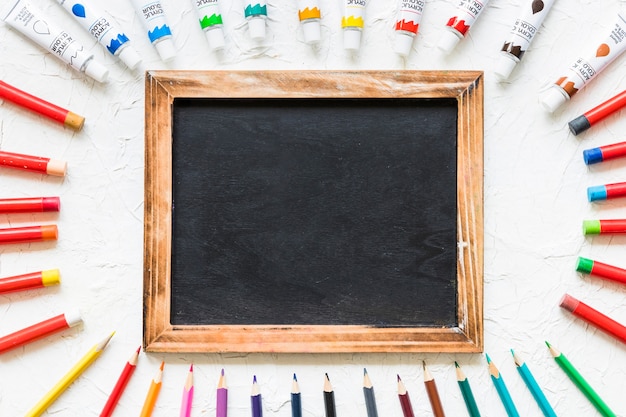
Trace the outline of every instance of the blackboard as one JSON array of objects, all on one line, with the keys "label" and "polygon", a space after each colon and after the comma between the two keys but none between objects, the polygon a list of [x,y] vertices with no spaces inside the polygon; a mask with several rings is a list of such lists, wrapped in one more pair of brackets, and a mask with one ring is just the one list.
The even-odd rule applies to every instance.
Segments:
[{"label": "blackboard", "polygon": [[[290,72],[232,73],[149,72],[146,85],[146,237],[144,284],[144,345],[148,351],[414,351],[435,350],[482,351],[482,86],[480,73],[365,72],[361,73]],[[167,105],[162,109],[155,106],[161,97]],[[254,81],[261,87],[245,90]],[[156,325],[160,334],[151,336]],[[158,224],[163,215],[165,228]]]}]

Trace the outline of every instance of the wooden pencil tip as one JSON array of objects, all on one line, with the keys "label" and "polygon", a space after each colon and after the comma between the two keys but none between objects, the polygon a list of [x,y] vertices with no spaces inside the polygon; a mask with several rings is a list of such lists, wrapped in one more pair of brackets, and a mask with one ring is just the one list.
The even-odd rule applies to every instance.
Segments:
[{"label": "wooden pencil tip", "polygon": [[139,346],[136,351],[137,354],[139,354],[141,350],[141,346]]},{"label": "wooden pencil tip", "polygon": [[426,365],[424,360],[422,361],[423,367],[424,371],[426,369]]},{"label": "wooden pencil tip", "polygon": [[399,374],[397,374],[397,381],[400,382],[401,382],[401,379]]},{"label": "wooden pencil tip", "polygon": [[225,374],[224,368],[222,368],[221,371],[221,376],[224,376]]},{"label": "wooden pencil tip", "polygon": [[159,368],[162,372],[163,371],[165,362],[163,361],[162,361]]},{"label": "wooden pencil tip", "polygon": [[487,363],[490,364],[492,362],[490,356],[487,354],[485,354]]},{"label": "wooden pencil tip", "polygon": [[460,368],[460,367],[457,361],[454,362],[456,368]]},{"label": "wooden pencil tip", "polygon": [[189,372],[193,372],[193,362],[190,366]]},{"label": "wooden pencil tip", "polygon": [[547,341],[545,341],[545,343],[549,349],[550,348],[552,347],[550,343]]},{"label": "wooden pencil tip", "polygon": [[253,377],[253,384],[256,384],[257,382],[257,378],[255,374]]},{"label": "wooden pencil tip", "polygon": [[295,372],[293,375],[293,380],[297,382],[297,377]]},{"label": "wooden pencil tip", "polygon": [[367,371],[365,367],[363,370],[363,374],[366,375],[367,375]]}]

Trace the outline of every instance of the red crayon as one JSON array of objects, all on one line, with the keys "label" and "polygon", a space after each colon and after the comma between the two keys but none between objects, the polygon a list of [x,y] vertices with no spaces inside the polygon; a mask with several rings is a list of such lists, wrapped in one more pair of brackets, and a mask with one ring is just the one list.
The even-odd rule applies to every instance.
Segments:
[{"label": "red crayon", "polygon": [[583,232],[585,235],[596,234],[624,233],[626,233],[626,219],[607,219],[603,220],[583,220]]},{"label": "red crayon", "polygon": [[33,111],[76,130],[81,130],[84,124],[85,118],[77,114],[53,104],[16,88],[0,80],[0,98],[10,101],[18,105]]},{"label": "red crayon", "polygon": [[66,313],[51,318],[25,328],[0,338],[0,353],[2,353],[57,332],[71,328],[81,323],[82,320],[78,312],[68,314]]},{"label": "red crayon", "polygon": [[595,124],[618,110],[626,106],[626,90],[622,92],[572,120],[568,124],[571,131],[574,135],[576,135],[588,129]]},{"label": "red crayon", "polygon": [[58,212],[60,209],[60,197],[33,197],[31,198],[16,198],[0,199],[0,214],[15,213],[53,212]]},{"label": "red crayon", "polygon": [[626,343],[626,327],[584,303],[569,295],[565,294],[561,300],[560,306],[588,323],[592,325],[625,343]]},{"label": "red crayon", "polygon": [[99,417],[106,417],[111,416],[124,390],[136,368],[141,347],[139,347],[131,356],[123,369],[121,374],[108,399]]},{"label": "red crayon", "polygon": [[579,272],[604,278],[625,284],[626,284],[626,270],[586,258],[578,257],[577,271]]},{"label": "red crayon", "polygon": [[34,156],[0,151],[0,165],[7,167],[25,170],[47,174],[57,176],[64,176],[66,172],[67,164],[64,162],[44,157]]},{"label": "red crayon", "polygon": [[0,229],[0,244],[4,244],[25,243],[52,240],[57,240],[58,236],[58,230],[56,225],[43,225],[39,226],[34,226],[4,229]]},{"label": "red crayon", "polygon": [[8,277],[0,279],[0,294],[4,294],[8,293],[21,291],[41,288],[60,284],[60,274],[58,269],[54,269],[52,270],[47,270],[20,275]]}]

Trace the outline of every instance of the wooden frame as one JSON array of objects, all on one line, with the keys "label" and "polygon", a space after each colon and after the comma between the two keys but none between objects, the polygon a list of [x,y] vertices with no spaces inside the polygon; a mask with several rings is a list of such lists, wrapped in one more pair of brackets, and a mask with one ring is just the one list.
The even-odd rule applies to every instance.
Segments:
[{"label": "wooden frame", "polygon": [[[483,348],[483,72],[473,71],[201,71],[150,71],[146,73],[145,126],[144,279],[144,350],[152,352],[481,352]],[[174,98],[203,98],[208,97],[264,98],[269,97],[304,98],[450,98],[458,100],[457,147],[457,225],[458,255],[457,260],[458,328],[380,328],[364,326],[225,326],[175,326],[170,323],[170,287],[172,223],[171,218],[172,188],[172,111]]]}]

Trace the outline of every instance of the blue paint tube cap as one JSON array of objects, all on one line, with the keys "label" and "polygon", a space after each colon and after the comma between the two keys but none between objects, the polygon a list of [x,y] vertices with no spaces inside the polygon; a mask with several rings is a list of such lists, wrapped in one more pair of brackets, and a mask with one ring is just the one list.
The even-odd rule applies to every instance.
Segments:
[{"label": "blue paint tube cap", "polygon": [[587,194],[589,202],[591,202],[601,200],[606,200],[607,198],[607,193],[606,186],[602,185],[598,186],[596,186],[588,187],[587,192]]},{"label": "blue paint tube cap", "polygon": [[595,148],[591,149],[588,149],[583,151],[583,156],[585,164],[589,165],[592,164],[599,163],[603,161],[603,156],[602,152],[600,148]]}]

